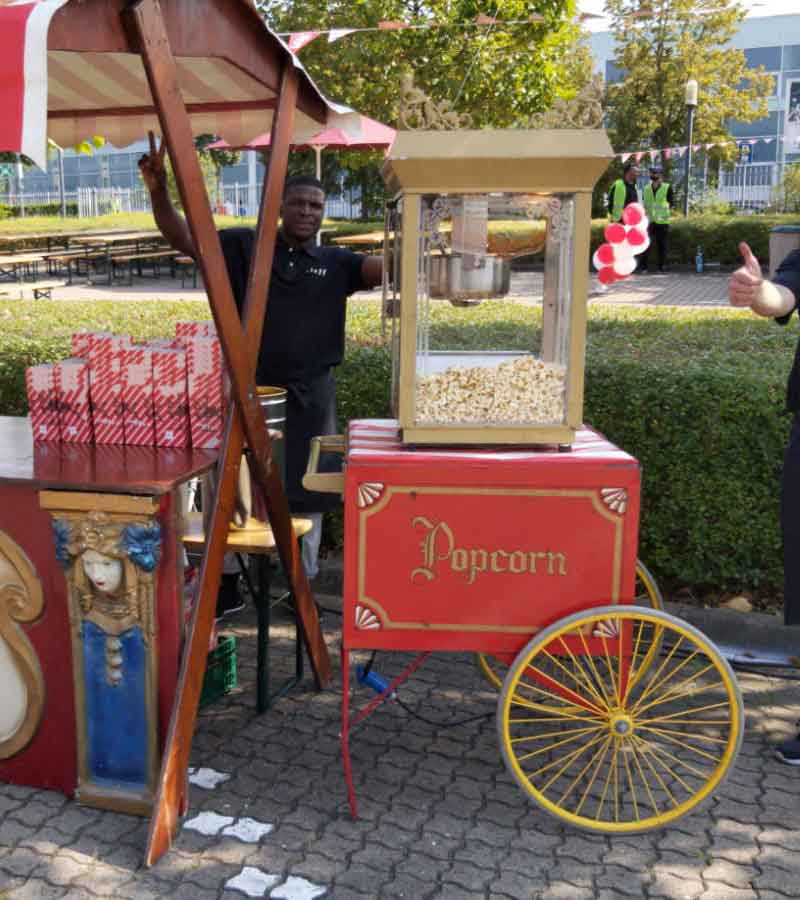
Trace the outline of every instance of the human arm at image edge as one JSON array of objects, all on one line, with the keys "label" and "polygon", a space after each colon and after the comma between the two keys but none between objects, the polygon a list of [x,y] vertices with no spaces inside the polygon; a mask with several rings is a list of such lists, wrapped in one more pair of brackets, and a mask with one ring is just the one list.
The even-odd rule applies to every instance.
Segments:
[{"label": "human arm at image edge", "polygon": [[[745,264],[733,273],[729,282],[729,303],[735,307],[748,307],[757,315],[768,318],[775,318],[779,321],[785,322],[797,306],[797,293],[781,281],[782,271],[787,261],[782,264],[777,273],[778,280],[771,281],[763,277],[760,265],[747,244],[743,242],[739,246]],[[800,259],[797,259],[798,275],[800,281]]]}]

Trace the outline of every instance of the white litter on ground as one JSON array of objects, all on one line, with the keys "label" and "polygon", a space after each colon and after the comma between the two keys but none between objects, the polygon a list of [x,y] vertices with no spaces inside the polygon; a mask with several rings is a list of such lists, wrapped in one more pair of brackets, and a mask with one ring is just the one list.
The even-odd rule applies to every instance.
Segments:
[{"label": "white litter on ground", "polygon": [[281,880],[281,876],[266,873],[254,867],[245,866],[239,874],[225,883],[225,888],[241,892],[250,897],[264,897],[269,889],[275,886]]},{"label": "white litter on ground", "polygon": [[225,827],[230,825],[234,822],[234,818],[229,816],[222,816],[212,812],[202,812],[184,823],[183,827],[187,829],[196,831],[207,836],[215,836]]},{"label": "white litter on ground", "polygon": [[212,790],[230,779],[231,775],[217,771],[210,768],[202,767],[198,769],[189,768],[189,779],[190,783],[206,790]]},{"label": "white litter on ground", "polygon": [[303,878],[294,876],[290,876],[287,881],[274,889],[269,896],[278,900],[312,900],[323,895],[327,892],[327,888],[323,886],[317,885]]},{"label": "white litter on ground", "polygon": [[222,833],[224,835],[236,838],[245,843],[257,843],[263,837],[273,831],[274,827],[273,824],[263,823],[248,817],[245,817],[240,819],[233,824],[223,828]]}]

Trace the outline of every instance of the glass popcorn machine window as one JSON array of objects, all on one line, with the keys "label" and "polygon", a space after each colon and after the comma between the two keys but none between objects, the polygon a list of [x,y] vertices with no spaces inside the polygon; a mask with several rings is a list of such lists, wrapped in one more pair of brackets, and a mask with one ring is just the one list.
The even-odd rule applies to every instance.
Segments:
[{"label": "glass popcorn machine window", "polygon": [[[611,151],[603,131],[399,133],[383,172],[389,183],[399,188],[387,214],[387,247],[392,249],[394,277],[385,294],[384,311],[392,321],[393,402],[405,442],[424,444],[569,444],[582,423],[591,190]],[[586,158],[587,142],[597,157]]]}]

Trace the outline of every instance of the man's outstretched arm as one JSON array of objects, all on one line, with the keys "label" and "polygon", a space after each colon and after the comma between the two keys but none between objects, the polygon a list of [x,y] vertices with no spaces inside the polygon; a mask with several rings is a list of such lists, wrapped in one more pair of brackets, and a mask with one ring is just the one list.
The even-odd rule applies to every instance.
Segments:
[{"label": "man's outstretched arm", "polygon": [[747,243],[742,242],[739,247],[745,264],[734,272],[729,282],[729,300],[731,305],[737,307],[750,307],[755,314],[765,317],[777,318],[791,314],[797,303],[797,299],[792,291],[784,285],[776,284],[764,278],[758,261]]},{"label": "man's outstretched arm", "polygon": [[185,255],[196,258],[196,251],[187,222],[175,209],[169,196],[164,158],[166,147],[164,140],[157,151],[153,132],[149,132],[150,152],[141,157],[138,164],[145,185],[149,191],[156,224],[166,240],[174,249]]}]

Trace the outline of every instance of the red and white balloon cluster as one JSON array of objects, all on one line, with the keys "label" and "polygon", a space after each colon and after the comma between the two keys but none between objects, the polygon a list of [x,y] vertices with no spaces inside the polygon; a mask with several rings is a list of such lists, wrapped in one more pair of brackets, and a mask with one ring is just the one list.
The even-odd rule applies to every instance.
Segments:
[{"label": "red and white balloon cluster", "polygon": [[599,282],[609,284],[627,277],[635,270],[637,262],[635,257],[640,254],[649,246],[648,221],[644,208],[641,203],[632,203],[624,208],[621,223],[614,223],[607,226],[604,232],[605,241],[595,252],[592,259],[593,264],[598,273]]}]

